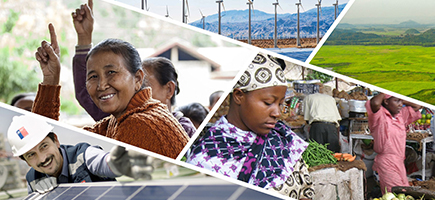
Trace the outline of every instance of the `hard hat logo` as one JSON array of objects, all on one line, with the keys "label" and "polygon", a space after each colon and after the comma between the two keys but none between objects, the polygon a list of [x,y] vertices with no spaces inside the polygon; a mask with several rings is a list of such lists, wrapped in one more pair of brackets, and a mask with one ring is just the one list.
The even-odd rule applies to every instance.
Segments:
[{"label": "hard hat logo", "polygon": [[19,156],[24,154],[28,151],[34,147],[46,137],[49,133],[49,132],[53,130],[53,126],[50,125],[45,121],[41,119],[26,115],[19,116],[14,116],[8,130],[8,142],[10,143],[12,151],[14,156]]},{"label": "hard hat logo", "polygon": [[22,127],[18,130],[16,131],[18,132],[16,132],[20,138],[21,139],[22,139],[28,135],[28,134],[27,130],[23,127]]}]

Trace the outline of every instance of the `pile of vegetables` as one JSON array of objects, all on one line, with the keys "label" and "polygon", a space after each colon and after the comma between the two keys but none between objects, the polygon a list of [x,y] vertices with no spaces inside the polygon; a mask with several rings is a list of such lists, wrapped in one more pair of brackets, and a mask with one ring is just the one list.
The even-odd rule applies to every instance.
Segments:
[{"label": "pile of vegetables", "polygon": [[302,155],[303,158],[307,165],[310,167],[316,166],[324,164],[335,164],[337,163],[337,159],[332,155],[335,153],[326,148],[328,144],[322,145],[313,140],[310,140],[307,148]]},{"label": "pile of vegetables", "polygon": [[[386,187],[385,189],[386,191],[384,195],[380,198],[375,198],[372,200],[415,200],[413,196],[409,195],[405,195],[404,193],[396,194],[389,192],[388,193]],[[424,199],[424,198],[425,197],[421,198]]]},{"label": "pile of vegetables", "polygon": [[353,156],[351,154],[345,153],[334,153],[333,156],[339,161],[346,161],[351,162],[355,160],[356,156],[357,155]]}]

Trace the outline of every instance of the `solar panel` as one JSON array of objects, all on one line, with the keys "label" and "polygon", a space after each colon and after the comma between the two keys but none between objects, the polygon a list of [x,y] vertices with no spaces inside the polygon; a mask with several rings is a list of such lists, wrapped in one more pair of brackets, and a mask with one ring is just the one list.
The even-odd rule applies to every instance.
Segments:
[{"label": "solar panel", "polygon": [[171,183],[171,180],[163,182],[155,182],[151,181],[141,182],[122,183],[116,182],[83,183],[75,184],[61,184],[55,189],[46,194],[41,195],[33,193],[26,197],[27,200],[69,200],[78,199],[82,200],[93,199],[102,199],[106,200],[119,199],[137,200],[141,199],[164,200],[170,200],[174,199],[181,200],[201,200],[205,199],[210,200],[219,200],[223,199],[234,200],[270,199],[278,199],[260,192],[230,183],[224,184],[216,179],[212,179],[216,184],[210,183],[208,178],[202,178],[190,183],[175,181],[175,183]]}]

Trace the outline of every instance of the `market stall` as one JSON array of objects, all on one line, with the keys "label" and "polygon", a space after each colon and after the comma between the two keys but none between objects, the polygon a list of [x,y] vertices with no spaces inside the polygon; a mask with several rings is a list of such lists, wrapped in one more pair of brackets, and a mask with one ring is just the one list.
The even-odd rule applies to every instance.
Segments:
[{"label": "market stall", "polygon": [[[354,183],[358,181],[360,174],[363,178],[370,178],[373,174],[372,166],[376,155],[372,148],[372,142],[373,138],[370,134],[368,123],[367,113],[365,107],[365,103],[374,96],[373,92],[367,88],[359,86],[353,86],[348,91],[342,90],[332,90],[331,94],[336,100],[342,119],[340,129],[341,133],[346,136],[347,143],[342,143],[342,152],[357,155],[358,162],[362,162],[366,169],[359,169],[355,166],[351,176],[346,174],[346,171],[337,170],[337,165],[335,164],[328,166],[321,165],[321,168],[310,167],[310,173],[313,177],[313,181],[316,191],[320,191],[322,199],[326,199],[334,197],[338,197],[346,199],[359,199],[351,196],[359,193],[355,191],[361,191],[364,195],[364,185],[357,189]],[[303,105],[303,100],[307,95],[319,92],[320,81],[316,80],[305,81],[297,80],[291,83],[289,87],[291,96],[287,97],[284,119],[293,130],[306,138],[310,138],[307,134],[308,125],[304,119],[302,108],[307,105]],[[421,110],[423,118],[408,126],[407,131],[407,143],[411,144],[420,157],[421,164],[420,169],[417,173],[422,176],[408,176],[410,181],[418,181],[423,182],[428,179],[432,175],[427,173],[428,169],[428,164],[427,154],[428,150],[432,150],[432,146],[434,138],[429,128],[431,119],[433,114],[429,109],[425,108]],[[365,143],[369,149],[364,149],[357,145]],[[349,185],[347,181],[349,177],[354,177],[349,180],[354,180],[353,185]],[[345,182],[348,188],[352,187],[352,190],[344,192]],[[356,153],[354,147],[359,147]],[[337,190],[333,189],[337,186]]]},{"label": "market stall", "polygon": [[[284,122],[303,139],[309,141],[309,128],[310,126],[304,118],[304,99],[311,94],[318,93],[323,86],[323,93],[328,94],[334,98],[342,119],[340,122],[340,134],[345,136],[341,139],[341,153],[348,153],[352,156],[356,156],[355,160],[346,160],[327,163],[308,164],[310,173],[316,193],[316,199],[363,199],[368,197],[367,185],[365,185],[368,178],[372,176],[372,166],[376,154],[370,145],[373,138],[370,134],[367,115],[365,108],[365,102],[374,96],[373,92],[369,89],[334,78],[326,84],[319,80],[304,80],[304,75],[301,76],[297,73],[308,73],[297,69],[294,73],[295,80],[290,76],[286,76],[288,83],[288,88],[282,109],[280,120]],[[428,131],[427,117],[425,114],[425,126],[421,126],[422,120],[415,126],[411,127],[407,130],[424,136],[417,139],[408,138],[407,141],[416,144],[420,144],[420,150],[423,163],[422,177],[427,178],[425,173],[426,165],[426,152],[428,148],[433,141],[432,133]],[[228,110],[229,98],[227,97],[210,122],[214,123],[219,117],[226,114]],[[367,143],[365,149],[357,145],[362,143]],[[314,157],[323,158],[320,156],[312,156],[303,160],[308,161]],[[422,135],[423,132],[428,133],[427,135]]]}]

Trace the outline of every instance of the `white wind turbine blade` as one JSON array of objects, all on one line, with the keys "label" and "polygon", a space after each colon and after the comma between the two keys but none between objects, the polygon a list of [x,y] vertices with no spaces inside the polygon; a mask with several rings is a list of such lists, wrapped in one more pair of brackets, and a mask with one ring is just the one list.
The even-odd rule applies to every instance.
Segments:
[{"label": "white wind turbine blade", "polygon": [[303,11],[305,12],[305,10],[301,2],[301,0],[299,0],[300,5]]},{"label": "white wind turbine blade", "polygon": [[321,4],[322,0],[318,0],[319,7],[320,13],[321,14],[322,13],[322,9]]},{"label": "white wind turbine blade", "polygon": [[278,6],[281,10],[283,10],[278,1],[279,0],[276,0],[276,2]]},{"label": "white wind turbine blade", "polygon": [[187,14],[190,18],[190,10],[188,2],[188,0],[186,0]]},{"label": "white wind turbine blade", "polygon": [[223,12],[227,11],[225,9],[224,2],[222,0],[222,4]]},{"label": "white wind turbine blade", "polygon": [[254,16],[255,18],[255,11],[253,10],[255,10],[254,6],[254,2],[253,4],[254,0],[248,0],[248,2],[251,6],[252,5],[253,18]]},{"label": "white wind turbine blade", "polygon": [[199,8],[199,11],[201,15],[201,17],[205,17],[204,16],[201,10]]}]

